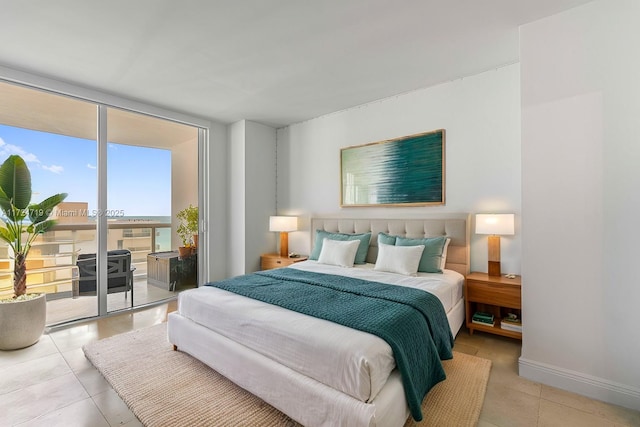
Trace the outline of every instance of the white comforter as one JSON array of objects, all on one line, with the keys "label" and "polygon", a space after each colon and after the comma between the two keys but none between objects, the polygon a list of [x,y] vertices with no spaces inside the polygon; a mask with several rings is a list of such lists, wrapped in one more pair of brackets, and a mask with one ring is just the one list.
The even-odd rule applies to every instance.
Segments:
[{"label": "white comforter", "polygon": [[[395,364],[391,348],[385,341],[373,335],[228,292],[217,288],[205,286],[179,293],[179,312],[185,317],[305,375],[364,402],[373,400],[385,383]],[[410,277],[374,271],[371,266],[344,268],[320,264],[314,261],[297,262],[290,268],[334,274],[338,274],[404,286],[417,287],[433,293],[442,301],[446,311],[456,302],[455,295],[461,295],[462,275],[445,269],[445,274],[425,274],[420,277]]]},{"label": "white comforter", "polygon": [[347,268],[331,265],[321,264],[315,261],[306,261],[293,264],[288,268],[353,277],[366,280],[421,289],[431,293],[438,297],[442,303],[446,313],[462,298],[464,280],[464,276],[452,270],[444,270],[443,274],[429,273],[420,273],[416,276],[409,276],[393,273],[378,271],[374,270],[374,264],[364,264],[356,265],[352,268]]}]

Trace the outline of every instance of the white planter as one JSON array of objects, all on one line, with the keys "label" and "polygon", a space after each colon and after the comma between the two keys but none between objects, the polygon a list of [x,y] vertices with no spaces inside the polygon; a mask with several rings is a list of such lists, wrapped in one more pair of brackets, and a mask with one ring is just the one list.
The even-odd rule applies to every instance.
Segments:
[{"label": "white planter", "polygon": [[46,295],[42,293],[39,297],[25,300],[6,303],[0,303],[0,350],[14,350],[30,346],[36,343],[40,338],[44,332],[46,321]]}]

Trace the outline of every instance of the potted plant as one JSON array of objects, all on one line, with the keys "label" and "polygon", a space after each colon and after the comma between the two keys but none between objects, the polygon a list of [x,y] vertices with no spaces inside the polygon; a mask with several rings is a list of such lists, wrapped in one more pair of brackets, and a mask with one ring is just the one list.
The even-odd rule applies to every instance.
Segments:
[{"label": "potted plant", "polygon": [[190,256],[192,248],[197,247],[198,231],[198,208],[191,205],[178,212],[176,216],[180,221],[176,231],[182,242],[183,246],[179,247],[179,253],[180,257]]},{"label": "potted plant", "polygon": [[18,349],[29,346],[37,342],[44,331],[46,320],[46,301],[45,294],[27,294],[26,279],[27,279],[26,260],[33,243],[38,236],[51,228],[56,223],[49,218],[54,208],[67,197],[66,193],[57,194],[48,198],[37,204],[31,204],[32,189],[30,172],[24,160],[19,155],[10,155],[0,167],[0,208],[6,220],[0,227],[0,238],[6,242],[13,251],[14,264],[13,283],[14,294],[12,298],[0,300],[0,350]]}]

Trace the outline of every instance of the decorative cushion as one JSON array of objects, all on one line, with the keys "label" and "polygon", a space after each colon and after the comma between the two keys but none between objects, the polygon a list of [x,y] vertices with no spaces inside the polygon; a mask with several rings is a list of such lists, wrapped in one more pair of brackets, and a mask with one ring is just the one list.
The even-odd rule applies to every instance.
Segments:
[{"label": "decorative cushion", "polygon": [[334,265],[345,267],[353,267],[356,254],[360,242],[357,240],[353,240],[341,241],[325,238],[323,242],[322,248],[318,259],[318,263]]},{"label": "decorative cushion", "polygon": [[395,245],[397,236],[388,234],[381,231],[378,235],[378,243],[381,244],[379,243],[390,245]]},{"label": "decorative cushion", "polygon": [[315,242],[314,247],[309,257],[310,260],[318,260],[320,254],[322,249],[323,241],[326,238],[333,240],[343,241],[350,240],[358,240],[360,243],[356,255],[354,263],[357,264],[365,264],[371,236],[371,232],[359,234],[333,233],[322,230],[316,230]]},{"label": "decorative cushion", "polygon": [[418,272],[435,273],[442,273],[442,269],[441,267],[443,250],[447,239],[446,235],[441,237],[416,239],[411,239],[400,237],[396,237],[396,246],[407,246],[424,245],[424,248],[418,268]]},{"label": "decorative cushion", "polygon": [[379,243],[379,248],[378,255],[374,269],[378,271],[383,271],[412,276],[417,274],[418,268],[423,250],[425,249],[424,245],[402,246],[396,246]]},{"label": "decorative cushion", "polygon": [[445,269],[447,255],[448,247],[452,239],[447,237],[443,250],[441,258],[441,263],[440,267],[442,271],[443,270]]}]

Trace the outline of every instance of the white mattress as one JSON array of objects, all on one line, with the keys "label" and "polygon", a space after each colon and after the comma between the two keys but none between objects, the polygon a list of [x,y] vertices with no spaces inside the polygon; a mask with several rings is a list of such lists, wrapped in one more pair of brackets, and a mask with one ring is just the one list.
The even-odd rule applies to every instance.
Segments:
[{"label": "white mattress", "polygon": [[[395,364],[391,348],[385,341],[374,335],[241,296],[213,287],[206,286],[179,293],[179,312],[183,316],[300,373],[364,402],[372,401],[384,385]],[[418,287],[433,293],[442,301],[446,308],[450,307],[455,295],[461,295],[462,276],[452,271],[447,271],[443,274],[428,274],[421,277],[410,277],[374,271],[371,266],[344,268],[319,264],[313,260],[294,264],[297,269],[344,275],[404,286]]]}]

